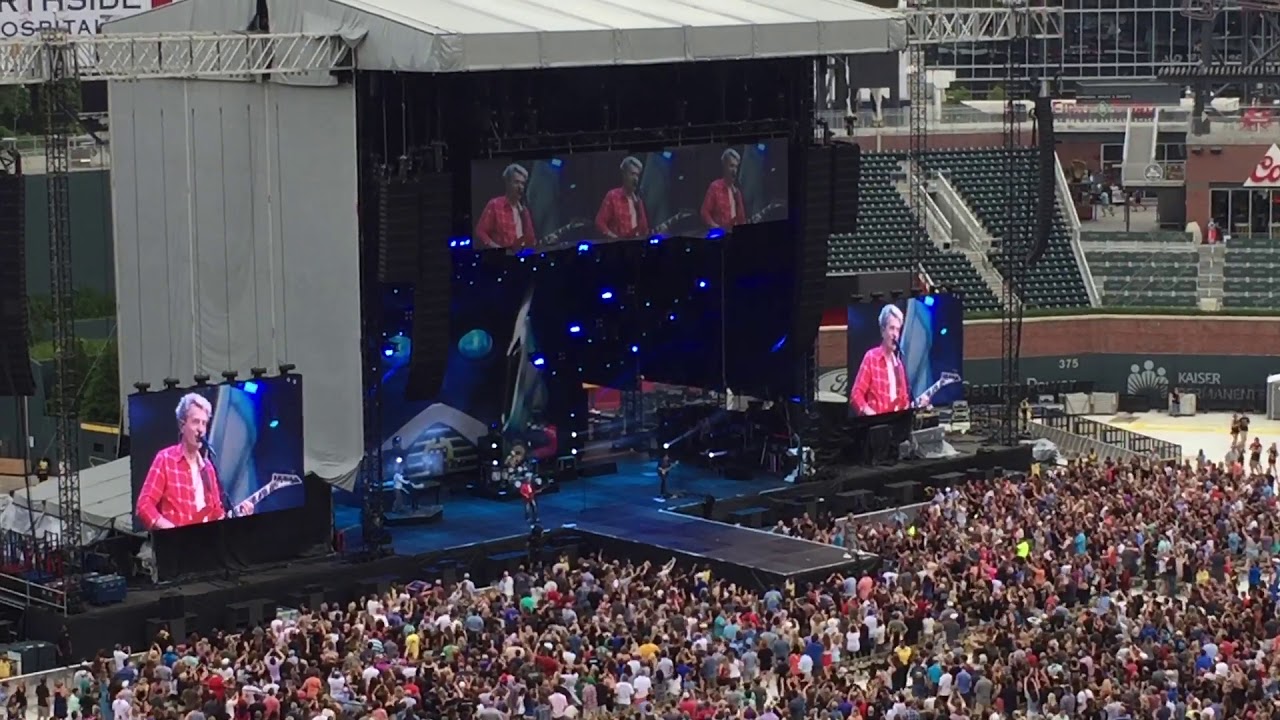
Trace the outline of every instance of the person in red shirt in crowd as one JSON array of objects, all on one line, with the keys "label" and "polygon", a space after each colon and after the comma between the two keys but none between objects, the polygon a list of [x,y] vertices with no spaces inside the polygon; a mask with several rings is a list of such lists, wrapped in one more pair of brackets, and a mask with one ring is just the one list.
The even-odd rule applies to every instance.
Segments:
[{"label": "person in red shirt in crowd", "polygon": [[602,201],[595,219],[596,230],[606,239],[636,239],[648,237],[651,232],[644,203],[638,192],[639,184],[643,170],[643,163],[634,156],[628,156],[620,163],[621,185],[608,191]]},{"label": "person in red shirt in crowd", "polygon": [[738,178],[741,161],[741,155],[733,149],[726,149],[721,156],[722,176],[709,184],[704,196],[700,214],[705,225],[712,230],[718,229],[729,230],[736,226],[747,222],[744,196],[738,184]]},{"label": "person in red shirt in crowd", "polygon": [[525,201],[525,195],[529,179],[529,171],[522,166],[514,163],[505,168],[503,175],[505,190],[503,195],[490,199],[486,204],[476,225],[474,232],[475,239],[481,248],[516,250],[536,247],[537,241],[531,213]]}]

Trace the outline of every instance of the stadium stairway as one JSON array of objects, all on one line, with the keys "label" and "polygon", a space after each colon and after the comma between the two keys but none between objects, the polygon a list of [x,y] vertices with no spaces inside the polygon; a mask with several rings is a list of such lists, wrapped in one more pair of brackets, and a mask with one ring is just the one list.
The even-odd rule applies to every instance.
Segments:
[{"label": "stadium stairway", "polygon": [[[903,176],[904,153],[865,153],[862,158],[860,182],[859,222],[856,233],[832,235],[829,242],[828,273],[912,271],[911,242],[919,227],[916,217],[896,187]],[[930,242],[923,248],[925,269],[934,283],[945,287],[963,298],[967,312],[991,312],[999,310],[999,301],[967,258],[959,251],[942,249]]]},{"label": "stadium stairway", "polygon": [[[1005,148],[966,148],[929,151],[922,160],[926,167],[944,174],[994,238],[1002,237],[1007,230],[1011,198],[1033,196],[1037,193],[1036,172],[1027,172],[1021,187],[1010,187],[1009,162]],[[1022,300],[1027,307],[1036,308],[1088,307],[1090,302],[1084,279],[1085,271],[1076,258],[1064,210],[1059,203],[1056,209],[1048,248],[1038,263],[1029,271],[1022,294]],[[1021,148],[1016,150],[1018,162],[1038,163],[1035,148]],[[999,268],[1002,248],[994,248],[990,256],[992,263]]]}]

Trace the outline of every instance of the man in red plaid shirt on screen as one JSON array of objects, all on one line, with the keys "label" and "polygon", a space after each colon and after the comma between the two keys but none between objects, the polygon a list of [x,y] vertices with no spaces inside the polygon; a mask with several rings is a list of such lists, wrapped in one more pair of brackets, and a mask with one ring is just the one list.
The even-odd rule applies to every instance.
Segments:
[{"label": "man in red plaid shirt on screen", "polygon": [[[222,491],[215,468],[203,451],[212,409],[210,402],[198,393],[188,393],[181,398],[175,413],[179,428],[180,439],[178,444],[165,448],[156,454],[137,498],[135,512],[142,525],[149,530],[162,530],[222,519],[227,516]],[[236,508],[240,515],[252,513],[252,505]]]},{"label": "man in red plaid shirt on screen", "polygon": [[503,173],[505,193],[488,201],[475,227],[474,237],[481,248],[497,248],[515,250],[535,247],[537,243],[531,213],[525,202],[525,195],[530,173],[522,166],[514,163],[507,166]]},{"label": "man in red plaid shirt on screen", "polygon": [[709,229],[723,229],[730,232],[735,226],[748,223],[744,197],[738,182],[741,156],[736,150],[728,149],[722,153],[722,177],[710,183],[706,191],[700,212],[703,221]]},{"label": "man in red plaid shirt on screen", "polygon": [[629,156],[621,162],[622,186],[610,190],[605,196],[599,208],[595,221],[597,231],[606,239],[636,239],[648,237],[650,230],[647,216],[643,201],[637,192],[644,165],[635,156]]},{"label": "man in red plaid shirt on screen", "polygon": [[[878,322],[881,336],[881,343],[867,351],[862,360],[851,389],[850,404],[857,415],[864,416],[903,411],[913,407],[911,393],[899,347],[904,318],[902,311],[894,304],[886,304],[879,314]],[[929,398],[920,398],[921,404],[927,404]]]}]

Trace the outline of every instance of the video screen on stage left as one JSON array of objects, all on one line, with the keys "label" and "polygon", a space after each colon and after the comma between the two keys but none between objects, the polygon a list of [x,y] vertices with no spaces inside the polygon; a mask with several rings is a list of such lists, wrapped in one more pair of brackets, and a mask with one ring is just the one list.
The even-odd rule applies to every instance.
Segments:
[{"label": "video screen on stage left", "polygon": [[733,145],[703,144],[645,152],[611,151],[567,154],[535,159],[503,158],[472,162],[472,243],[477,249],[552,250],[584,242],[607,242],[669,237],[714,237],[741,225],[782,220],[788,216],[788,146],[784,139]]},{"label": "video screen on stage left", "polygon": [[960,299],[950,294],[935,294],[883,303],[857,303],[849,306],[847,327],[849,392],[848,400],[851,416],[861,417],[946,406],[963,397],[962,363],[963,359],[963,305]]},{"label": "video screen on stage left", "polygon": [[160,531],[301,507],[304,501],[303,462],[302,378],[295,375],[130,395],[127,404],[131,434],[131,475],[134,524],[136,531]]}]

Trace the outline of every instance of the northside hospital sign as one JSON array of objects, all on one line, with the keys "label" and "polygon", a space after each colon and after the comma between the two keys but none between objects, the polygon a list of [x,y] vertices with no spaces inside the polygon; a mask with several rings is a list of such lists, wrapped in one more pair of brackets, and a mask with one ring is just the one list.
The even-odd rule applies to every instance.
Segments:
[{"label": "northside hospital sign", "polygon": [[90,36],[99,34],[102,25],[111,20],[136,14],[170,2],[170,0],[0,0],[0,40],[22,39],[34,37],[42,31],[51,29],[62,30],[72,35]]}]

